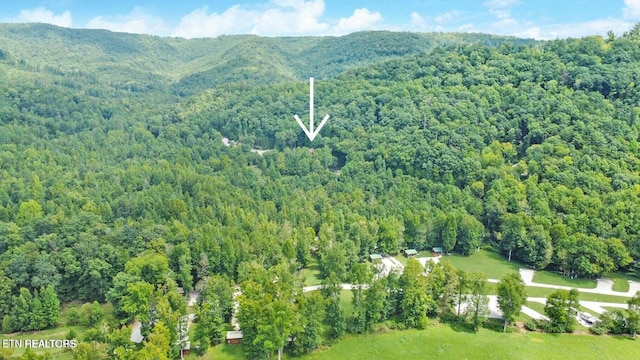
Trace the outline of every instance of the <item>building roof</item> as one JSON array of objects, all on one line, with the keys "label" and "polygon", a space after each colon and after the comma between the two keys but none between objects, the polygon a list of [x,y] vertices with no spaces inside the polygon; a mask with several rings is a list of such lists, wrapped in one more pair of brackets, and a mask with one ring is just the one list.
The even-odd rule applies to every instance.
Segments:
[{"label": "building roof", "polygon": [[227,340],[234,339],[242,339],[243,337],[242,331],[237,331],[233,330],[235,331],[227,331],[226,338]]},{"label": "building roof", "polygon": [[444,253],[444,249],[441,247],[433,247],[432,250],[433,252],[438,253]]},{"label": "building roof", "polygon": [[379,254],[373,253],[375,254],[370,254],[369,257],[371,260],[382,259],[382,256]]},{"label": "building roof", "polygon": [[409,255],[416,255],[419,253],[414,249],[407,249],[403,251],[406,253],[404,254]]}]

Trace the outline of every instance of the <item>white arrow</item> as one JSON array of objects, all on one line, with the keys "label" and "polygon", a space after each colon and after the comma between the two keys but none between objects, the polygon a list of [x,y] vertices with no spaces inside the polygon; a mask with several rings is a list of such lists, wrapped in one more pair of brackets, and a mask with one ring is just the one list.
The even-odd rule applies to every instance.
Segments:
[{"label": "white arrow", "polygon": [[313,86],[314,82],[312,76],[310,79],[310,117],[309,128],[308,130],[297,115],[293,115],[299,125],[311,141],[313,141],[330,116],[327,113],[317,128],[314,129],[314,105]]}]

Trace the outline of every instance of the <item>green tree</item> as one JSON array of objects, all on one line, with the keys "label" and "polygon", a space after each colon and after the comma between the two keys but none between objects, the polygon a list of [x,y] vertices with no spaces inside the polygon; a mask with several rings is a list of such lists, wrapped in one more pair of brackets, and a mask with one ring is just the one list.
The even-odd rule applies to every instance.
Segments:
[{"label": "green tree", "polygon": [[169,360],[170,358],[171,345],[169,340],[170,336],[170,331],[164,323],[158,321],[154,326],[149,335],[147,340],[144,341],[142,349],[134,356],[138,359],[147,360]]},{"label": "green tree", "polygon": [[417,260],[410,258],[407,262],[403,273],[400,279],[400,284],[403,290],[402,299],[400,303],[401,319],[406,326],[420,329],[424,329],[427,325],[428,321],[426,314],[433,301],[427,293],[425,277],[423,276],[424,270],[422,266]]},{"label": "green tree", "polygon": [[517,317],[520,313],[522,307],[526,302],[526,294],[525,285],[519,273],[510,273],[502,277],[498,283],[497,287],[498,301],[499,307],[503,314],[504,320],[504,326],[503,331],[506,331],[507,324],[514,322]]},{"label": "green tree", "polygon": [[33,297],[29,289],[25,288],[20,288],[19,294],[13,302],[14,303],[13,316],[12,316],[15,320],[15,324],[13,327],[14,329],[22,331],[27,331],[32,330],[30,326],[31,322],[32,313]]},{"label": "green tree", "polygon": [[634,296],[627,301],[628,307],[627,326],[634,339],[636,338],[638,331],[640,331],[640,290]]},{"label": "green tree", "polygon": [[443,225],[441,232],[442,244],[444,251],[448,253],[452,251],[456,245],[457,237],[458,226],[457,221],[457,213],[450,213],[446,215],[446,219]]},{"label": "green tree", "polygon": [[478,330],[480,323],[480,316],[486,315],[489,310],[488,306],[489,300],[487,294],[487,277],[484,273],[474,272],[468,274],[467,281],[467,288],[469,292],[467,299],[468,306],[466,312],[472,323],[476,332]]},{"label": "green tree", "polygon": [[466,300],[466,294],[468,290],[469,284],[469,276],[467,272],[461,269],[456,269],[457,285],[455,290],[457,297],[457,315],[460,316],[461,314],[461,306]]},{"label": "green tree", "polygon": [[456,291],[459,280],[455,268],[447,260],[436,263],[427,262],[427,272],[428,274],[426,278],[427,290],[430,296],[434,300],[435,308],[432,315],[437,315],[445,318],[454,313],[457,297]]},{"label": "green tree", "polygon": [[222,327],[223,321],[221,311],[216,301],[204,301],[199,307],[196,313],[195,321],[196,321],[195,331],[193,340],[195,344],[199,345],[198,354],[200,355],[204,354],[208,350],[209,346],[219,344],[223,339]]},{"label": "green tree", "polygon": [[558,290],[548,295],[544,310],[549,320],[549,326],[547,331],[553,333],[570,333],[574,331],[577,322],[573,315],[572,305],[573,301],[569,291],[563,290]]},{"label": "green tree", "polygon": [[341,288],[339,280],[335,274],[331,274],[329,277],[323,280],[323,285],[321,291],[326,303],[325,314],[325,322],[329,327],[329,337],[332,339],[336,339],[342,336],[346,329],[346,317],[344,311],[341,306],[340,297]]},{"label": "green tree", "polygon": [[292,346],[292,354],[296,356],[300,356],[308,353],[315,349],[319,346],[321,340],[322,326],[322,321],[324,314],[324,301],[320,293],[316,291],[306,296],[299,297],[298,306],[301,315],[300,319],[302,323],[300,327],[292,336],[294,340]]},{"label": "green tree", "polygon": [[457,237],[456,242],[455,249],[464,255],[469,255],[480,246],[480,244],[484,231],[484,227],[480,221],[479,221],[472,215],[465,213],[460,216],[460,220],[458,223]]},{"label": "green tree", "polygon": [[45,288],[41,288],[39,294],[40,299],[43,313],[45,318],[45,327],[53,327],[57,325],[60,317],[60,302],[56,293],[52,285],[50,285]]},{"label": "green tree", "polygon": [[350,331],[356,333],[360,333],[365,330],[366,314],[363,304],[364,300],[365,288],[369,286],[372,280],[373,274],[369,263],[357,263],[352,268],[350,279],[351,283],[355,285],[355,287],[352,291],[353,295],[354,314],[350,320],[351,325],[350,327]]},{"label": "green tree", "polygon": [[152,308],[154,299],[153,297],[154,289],[153,285],[141,281],[128,285],[127,292],[122,300],[122,310],[131,318],[136,319],[142,323],[144,327],[150,326],[152,319]]},{"label": "green tree", "polygon": [[369,331],[372,330],[374,324],[387,318],[387,309],[389,305],[390,288],[388,286],[388,278],[375,279],[366,290],[364,295],[365,331]]}]

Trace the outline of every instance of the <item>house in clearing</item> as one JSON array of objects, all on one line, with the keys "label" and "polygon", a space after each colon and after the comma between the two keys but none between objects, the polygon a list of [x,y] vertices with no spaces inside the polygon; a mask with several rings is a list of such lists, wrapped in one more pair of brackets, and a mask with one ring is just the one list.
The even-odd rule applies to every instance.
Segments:
[{"label": "house in clearing", "polygon": [[444,255],[445,252],[443,248],[441,247],[434,247],[433,246],[432,251],[434,257],[438,257]]},{"label": "house in clearing", "polygon": [[383,257],[379,254],[373,253],[374,254],[370,254],[369,257],[371,261],[381,260],[382,258]]},{"label": "house in clearing", "polygon": [[190,343],[188,340],[180,350],[181,354],[181,358],[185,356],[191,355],[190,354],[190,350],[191,348]]},{"label": "house in clearing", "polygon": [[417,250],[413,249],[406,249],[402,251],[406,257],[414,257],[418,254]]},{"label": "house in clearing", "polygon": [[226,338],[227,345],[228,344],[240,344],[242,341],[243,336],[242,331],[236,330],[232,331],[227,331]]}]

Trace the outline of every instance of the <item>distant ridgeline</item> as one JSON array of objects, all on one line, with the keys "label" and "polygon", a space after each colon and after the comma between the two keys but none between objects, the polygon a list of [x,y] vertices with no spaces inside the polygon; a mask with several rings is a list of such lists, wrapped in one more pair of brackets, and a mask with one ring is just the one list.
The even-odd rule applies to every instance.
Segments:
[{"label": "distant ridgeline", "polygon": [[313,76],[318,79],[330,78],[351,67],[391,58],[424,52],[439,46],[481,43],[490,46],[496,46],[507,41],[516,44],[533,43],[529,40],[481,34],[443,33],[398,33],[381,31],[356,33],[340,37],[261,37],[249,35],[220,36],[216,38],[190,40],[118,33],[102,30],[71,29],[42,24],[0,24],[0,38],[8,49],[39,71],[43,70],[65,76],[77,76],[79,72],[118,88],[127,89],[126,83],[133,86],[135,91],[146,91],[161,88],[183,96],[192,94],[224,83],[265,84],[301,81]]}]

